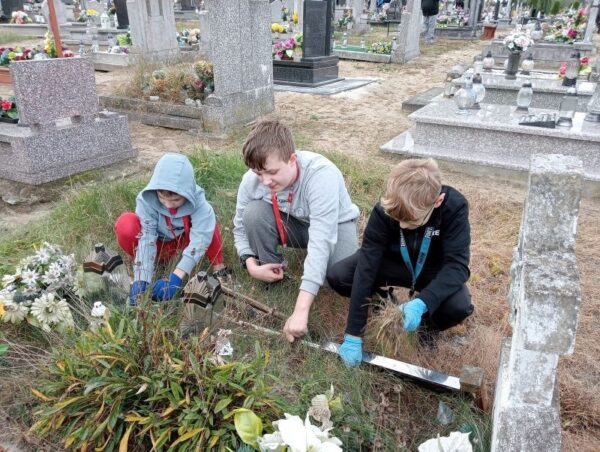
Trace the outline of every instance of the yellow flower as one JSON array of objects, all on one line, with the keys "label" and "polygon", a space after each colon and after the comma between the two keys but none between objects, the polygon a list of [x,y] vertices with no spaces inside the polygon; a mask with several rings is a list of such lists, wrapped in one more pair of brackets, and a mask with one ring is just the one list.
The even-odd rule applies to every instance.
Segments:
[{"label": "yellow flower", "polygon": [[277,33],[281,33],[285,32],[285,27],[281,24],[277,23],[273,23],[271,27],[271,31]]},{"label": "yellow flower", "polygon": [[89,16],[95,16],[99,15],[99,12],[96,10],[92,8],[88,8],[86,11],[86,15]]},{"label": "yellow flower", "polygon": [[1,302],[0,305],[0,318],[2,318],[2,315],[3,317],[5,311],[4,310],[4,306]]},{"label": "yellow flower", "polygon": [[297,24],[299,20],[299,15],[297,11],[294,11],[293,15],[292,16],[292,20],[294,24]]}]

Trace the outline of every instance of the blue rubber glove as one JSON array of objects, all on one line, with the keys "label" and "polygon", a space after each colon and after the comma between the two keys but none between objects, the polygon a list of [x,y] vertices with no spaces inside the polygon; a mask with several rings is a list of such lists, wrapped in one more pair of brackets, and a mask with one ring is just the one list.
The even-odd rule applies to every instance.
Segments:
[{"label": "blue rubber glove", "polygon": [[182,279],[172,272],[169,277],[168,281],[164,277],[155,282],[152,291],[152,299],[156,301],[160,301],[169,300],[173,298],[182,285]]},{"label": "blue rubber glove", "polygon": [[408,332],[414,332],[420,325],[422,316],[427,312],[427,307],[423,301],[419,297],[410,301],[399,306],[399,308],[403,314],[404,320],[404,330]]},{"label": "blue rubber glove", "polygon": [[138,295],[143,294],[147,288],[149,283],[145,281],[134,281],[130,289],[129,298],[129,306],[137,306],[137,301]]},{"label": "blue rubber glove", "polygon": [[362,348],[363,340],[360,338],[351,336],[347,334],[344,337],[344,341],[339,349],[339,354],[342,359],[347,366],[350,367],[358,366],[362,361]]}]

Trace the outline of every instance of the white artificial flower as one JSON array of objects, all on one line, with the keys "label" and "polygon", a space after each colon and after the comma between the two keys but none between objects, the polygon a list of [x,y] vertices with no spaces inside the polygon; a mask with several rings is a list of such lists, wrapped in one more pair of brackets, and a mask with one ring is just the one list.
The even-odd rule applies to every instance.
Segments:
[{"label": "white artificial flower", "polygon": [[16,324],[20,323],[27,317],[29,310],[27,307],[20,303],[16,303],[11,299],[3,302],[4,306],[4,313],[1,319],[6,323],[11,323]]},{"label": "white artificial flower", "polygon": [[38,282],[39,274],[34,270],[27,269],[22,271],[21,276],[22,281],[26,286],[31,287],[35,286]]},{"label": "white artificial flower", "polygon": [[57,324],[69,321],[69,317],[72,320],[71,314],[69,306],[65,300],[57,298],[53,293],[46,293],[35,300],[31,306],[31,313],[39,322],[42,326]]},{"label": "white artificial flower", "polygon": [[42,248],[36,252],[34,258],[37,263],[43,265],[48,263],[51,257],[49,252],[46,248]]},{"label": "white artificial flower", "polygon": [[106,310],[106,308],[101,301],[95,301],[91,313],[92,317],[99,318],[103,318],[105,314]]},{"label": "white artificial flower", "polygon": [[59,282],[60,274],[60,272],[52,271],[53,270],[49,270],[43,275],[42,279],[42,282],[47,285],[50,285]]},{"label": "white artificial flower", "polygon": [[74,254],[69,254],[71,255],[65,255],[61,256],[58,260],[59,264],[66,270],[71,271],[76,267]]},{"label": "white artificial flower", "polygon": [[12,275],[4,275],[2,278],[2,287],[6,288],[10,285],[14,283],[20,276],[20,273]]},{"label": "white artificial flower", "polygon": [[53,262],[49,265],[48,270],[50,272],[52,272],[60,275],[63,271],[63,266],[58,262]]},{"label": "white artificial flower", "polygon": [[36,264],[34,256],[27,256],[20,261],[20,267],[22,267],[22,271],[34,266]]}]

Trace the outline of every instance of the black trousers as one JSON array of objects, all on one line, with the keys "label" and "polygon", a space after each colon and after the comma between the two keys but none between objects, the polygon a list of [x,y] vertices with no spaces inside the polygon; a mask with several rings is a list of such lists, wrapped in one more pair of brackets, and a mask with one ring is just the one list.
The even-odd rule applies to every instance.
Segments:
[{"label": "black trousers", "polygon": [[[437,330],[445,330],[460,323],[474,311],[474,307],[471,302],[471,294],[464,284],[460,289],[442,301],[433,314],[426,313],[423,318],[423,326]],[[350,297],[351,293],[355,270],[358,262],[359,252],[336,263],[328,268],[327,279],[331,288],[344,297]],[[376,279],[375,292],[379,287],[393,286],[410,288],[412,280],[409,272],[401,258],[395,259],[391,256],[384,256]],[[432,279],[436,276],[437,272],[424,267],[415,288],[418,291],[427,286]]]}]

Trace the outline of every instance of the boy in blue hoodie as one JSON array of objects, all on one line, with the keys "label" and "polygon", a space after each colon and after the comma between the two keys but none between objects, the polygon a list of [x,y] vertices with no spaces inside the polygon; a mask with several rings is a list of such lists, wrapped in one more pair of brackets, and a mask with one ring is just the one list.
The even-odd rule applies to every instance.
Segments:
[{"label": "boy in blue hoodie", "polygon": [[221,236],[212,206],[206,201],[204,190],[196,184],[193,167],[185,155],[175,154],[166,154],[159,160],[149,183],[136,197],[136,211],[121,214],[114,225],[118,243],[125,252],[134,258],[134,280],[130,290],[130,304],[135,305],[138,297],[146,291],[152,281],[156,262],[166,262],[182,251],[182,255],[174,270],[169,276],[156,281],[152,287],[152,299],[157,301],[172,299],[183,284],[183,279],[190,274],[203,256],[207,255],[216,273],[224,270]]}]

